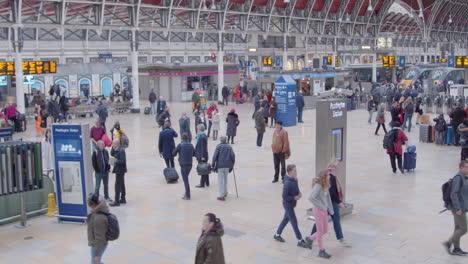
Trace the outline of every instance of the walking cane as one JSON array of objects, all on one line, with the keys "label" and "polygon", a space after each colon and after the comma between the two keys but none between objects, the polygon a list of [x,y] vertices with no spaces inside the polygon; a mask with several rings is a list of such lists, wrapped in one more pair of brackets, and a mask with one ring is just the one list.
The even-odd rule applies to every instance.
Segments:
[{"label": "walking cane", "polygon": [[235,173],[235,169],[233,167],[233,172],[235,185],[237,198],[239,198],[237,186],[236,177]]}]

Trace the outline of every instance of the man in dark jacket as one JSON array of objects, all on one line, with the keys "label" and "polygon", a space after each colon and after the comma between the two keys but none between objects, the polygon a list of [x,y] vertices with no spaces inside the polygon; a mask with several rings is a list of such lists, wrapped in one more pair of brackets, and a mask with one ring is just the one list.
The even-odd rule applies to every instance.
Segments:
[{"label": "man in dark jacket", "polygon": [[102,100],[100,100],[96,112],[98,114],[100,122],[103,127],[105,131],[106,129],[106,125],[105,127],[106,120],[108,116],[108,110],[106,104],[105,106]]},{"label": "man in dark jacket", "polygon": [[226,105],[228,105],[228,102],[229,90],[227,86],[223,86],[222,91],[222,95],[223,99],[222,103]]},{"label": "man in dark jacket", "polygon": [[[207,136],[205,133],[205,128],[201,123],[197,128],[198,131],[196,139],[195,156],[199,165],[201,163],[206,163],[208,160],[208,143]],[[209,186],[209,175],[201,175],[200,184],[195,187],[198,188],[203,188],[206,186],[204,185]]]},{"label": "man in dark jacket", "polygon": [[265,123],[264,114],[264,108],[260,108],[255,115],[255,127],[257,131],[257,147],[262,147],[263,135],[264,135],[267,123]]},{"label": "man in dark jacket", "polygon": [[150,109],[150,114],[155,114],[156,112],[156,103],[157,97],[153,89],[151,89],[151,91],[149,95],[150,108],[151,110]]},{"label": "man in dark jacket", "polygon": [[185,193],[182,199],[185,200],[190,200],[190,188],[189,181],[188,177],[192,168],[193,160],[193,156],[195,156],[195,151],[193,146],[188,140],[188,136],[185,132],[182,136],[182,142],[177,145],[173,152],[174,158],[179,153],[179,159],[178,159],[181,169],[181,173],[184,183],[185,189]]},{"label": "man in dark jacket", "polygon": [[400,111],[398,107],[398,102],[396,101],[394,101],[392,105],[392,107],[390,111],[391,115],[391,123],[396,122],[400,122]]},{"label": "man in dark jacket", "polygon": [[51,117],[52,117],[52,122],[50,123],[54,123],[59,121],[60,113],[60,107],[58,101],[59,97],[55,97],[51,99],[51,100],[48,104],[48,111]]},{"label": "man in dark jacket", "polygon": [[165,101],[163,96],[160,96],[160,97],[157,103],[157,113],[158,117],[163,111],[164,113],[164,111],[166,107],[166,101]]},{"label": "man in dark jacket", "polygon": [[461,106],[461,105],[457,103],[454,110],[453,110],[449,115],[451,119],[451,125],[454,131],[454,142],[456,146],[459,146],[460,144],[460,134],[459,134],[457,129],[458,127],[463,121],[467,116],[466,112],[464,110]]},{"label": "man in dark jacket", "polygon": [[405,130],[406,126],[408,126],[408,132],[411,132],[412,122],[412,117],[414,113],[414,105],[411,97],[408,97],[404,106],[405,113],[404,118],[402,129]]},{"label": "man in dark jacket", "polygon": [[259,92],[257,93],[259,94],[255,95],[254,100],[254,112],[252,116],[252,119],[254,119],[255,114],[261,106],[261,100],[262,96],[261,92]]},{"label": "man in dark jacket", "polygon": [[275,240],[283,243],[286,241],[280,236],[283,230],[290,221],[298,241],[297,246],[305,248],[309,247],[307,242],[303,240],[301,233],[299,229],[295,212],[294,208],[295,208],[299,199],[301,199],[302,195],[299,189],[297,177],[296,165],[290,163],[287,167],[287,174],[285,178],[282,195],[282,202],[285,213],[283,218],[280,224],[274,237]]},{"label": "man in dark jacket", "polygon": [[220,139],[221,143],[217,145],[213,156],[212,165],[215,172],[218,172],[218,180],[219,192],[217,200],[224,201],[227,195],[227,176],[233,169],[235,162],[235,155],[233,150],[231,146],[227,143],[227,139],[225,136],[221,136]]},{"label": "man in dark jacket", "polygon": [[456,129],[459,134],[460,134],[460,138],[459,142],[461,147],[461,160],[467,160],[468,158],[468,119],[465,119],[462,124],[461,123],[457,129]]},{"label": "man in dark jacket", "polygon": [[61,120],[62,122],[66,122],[67,120],[67,116],[69,109],[69,105],[68,98],[65,97],[65,95],[62,95],[60,98],[59,102],[60,110],[62,115]]},{"label": "man in dark jacket", "polygon": [[[450,196],[452,203],[448,208],[452,213],[454,218],[455,228],[453,233],[449,240],[443,243],[444,248],[446,249],[449,254],[464,256],[468,255],[468,253],[464,251],[460,248],[460,241],[461,237],[467,233],[467,218],[466,214],[468,211],[468,161],[464,160],[459,163],[459,172],[454,177],[451,186]],[[453,250],[451,250],[452,244],[453,246]]]},{"label": "man in dark jacket", "polygon": [[170,123],[165,123],[164,125],[164,129],[160,132],[159,137],[158,149],[159,149],[160,156],[164,158],[167,168],[174,168],[174,159],[173,152],[175,148],[175,143],[174,138],[178,137],[178,135],[175,130],[174,130],[170,127]]},{"label": "man in dark jacket", "polygon": [[185,112],[183,112],[179,121],[180,134],[183,135],[181,134],[187,133],[188,135],[188,141],[191,142],[192,140],[192,134],[190,128],[190,120]]},{"label": "man in dark jacket", "polygon": [[299,123],[303,123],[302,117],[303,113],[303,109],[305,105],[304,100],[303,92],[301,89],[298,94],[296,96],[296,105],[297,109],[298,121]]},{"label": "man in dark jacket", "polygon": [[118,206],[121,204],[126,204],[126,192],[124,176],[127,171],[126,156],[125,149],[120,146],[120,140],[117,139],[113,141],[112,147],[111,154],[115,159],[114,165],[113,172],[116,176],[115,185],[115,199],[113,203],[109,204],[111,206]]},{"label": "man in dark jacket", "polygon": [[108,244],[106,237],[106,233],[108,229],[108,219],[106,215],[109,213],[109,208],[106,201],[95,194],[91,194],[87,199],[87,203],[91,210],[87,217],[87,231],[88,245],[91,249],[91,263],[101,263],[103,255]]},{"label": "man in dark jacket", "polygon": [[109,152],[105,149],[105,145],[102,140],[98,140],[97,145],[98,149],[92,152],[92,163],[95,173],[95,194],[99,196],[99,191],[102,180],[104,187],[104,197],[106,200],[110,200],[108,189],[109,175],[110,168],[109,159]]}]

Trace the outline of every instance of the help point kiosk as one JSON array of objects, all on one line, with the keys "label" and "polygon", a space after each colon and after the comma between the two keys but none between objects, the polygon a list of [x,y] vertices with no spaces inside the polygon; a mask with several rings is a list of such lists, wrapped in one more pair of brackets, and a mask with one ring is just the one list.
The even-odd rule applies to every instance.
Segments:
[{"label": "help point kiosk", "polygon": [[275,82],[275,86],[273,94],[277,103],[277,118],[275,119],[282,121],[284,127],[295,126],[297,123],[296,97],[296,81],[292,77],[287,75],[283,75]]},{"label": "help point kiosk", "polygon": [[87,200],[88,194],[94,192],[92,178],[91,155],[91,149],[89,124],[52,124],[52,139],[54,151],[55,173],[58,213],[54,214],[60,221],[85,222],[88,211]]}]

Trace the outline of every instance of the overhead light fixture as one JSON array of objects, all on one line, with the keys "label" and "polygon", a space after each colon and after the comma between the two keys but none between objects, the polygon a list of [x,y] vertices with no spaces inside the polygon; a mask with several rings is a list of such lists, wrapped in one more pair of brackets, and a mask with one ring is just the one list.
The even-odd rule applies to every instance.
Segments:
[{"label": "overhead light fixture", "polygon": [[350,16],[351,15],[347,14],[346,19],[347,22],[350,22]]},{"label": "overhead light fixture", "polygon": [[255,48],[249,48],[249,52],[255,52],[258,50]]},{"label": "overhead light fixture", "polygon": [[450,24],[453,22],[450,14],[448,22]]},{"label": "overhead light fixture", "polygon": [[369,0],[369,4],[367,8],[367,10],[368,12],[372,12],[373,10],[372,4],[370,0]]},{"label": "overhead light fixture", "polygon": [[212,0],[210,8],[212,10],[216,10],[215,2],[216,1]]},{"label": "overhead light fixture", "polygon": [[342,22],[342,18],[341,15],[338,19],[339,22]]},{"label": "overhead light fixture", "polygon": [[201,9],[206,10],[207,10],[206,0],[204,0],[203,3],[203,8]]},{"label": "overhead light fixture", "polygon": [[420,8],[419,13],[419,17],[422,18],[424,17],[422,8]]},{"label": "overhead light fixture", "polygon": [[371,46],[361,46],[361,49],[364,50],[370,50],[371,48]]},{"label": "overhead light fixture", "polygon": [[290,3],[290,0],[284,0],[284,3]]}]

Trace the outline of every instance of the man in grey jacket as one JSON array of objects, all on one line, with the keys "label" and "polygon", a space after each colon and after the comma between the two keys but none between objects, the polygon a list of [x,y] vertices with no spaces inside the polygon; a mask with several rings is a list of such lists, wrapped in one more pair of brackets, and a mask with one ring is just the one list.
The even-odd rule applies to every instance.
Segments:
[{"label": "man in grey jacket", "polygon": [[[466,214],[468,211],[468,161],[464,160],[459,163],[459,171],[453,179],[451,186],[451,194],[450,196],[452,204],[449,208],[451,211],[454,217],[455,228],[453,233],[449,240],[443,243],[444,248],[446,249],[449,254],[464,256],[468,256],[468,253],[464,251],[460,248],[460,241],[461,237],[467,233],[467,218]],[[453,246],[453,250],[451,250],[452,244]]]},{"label": "man in grey jacket", "polygon": [[224,202],[227,195],[227,176],[233,169],[235,162],[235,154],[231,146],[227,142],[227,136],[221,136],[220,139],[221,143],[217,145],[213,156],[212,165],[215,172],[218,172],[218,182],[219,194],[217,199]]}]

